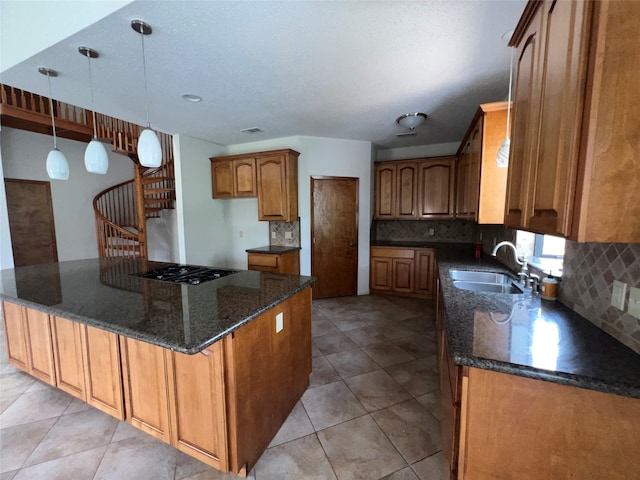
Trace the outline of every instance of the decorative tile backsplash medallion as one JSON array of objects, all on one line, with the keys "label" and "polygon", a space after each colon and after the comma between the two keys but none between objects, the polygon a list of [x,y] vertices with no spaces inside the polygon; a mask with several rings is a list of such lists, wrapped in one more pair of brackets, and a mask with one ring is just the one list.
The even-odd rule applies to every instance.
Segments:
[{"label": "decorative tile backsplash medallion", "polygon": [[[600,243],[579,243],[567,241],[564,260],[563,280],[560,285],[560,301],[638,353],[640,353],[640,321],[627,313],[629,293],[629,287],[640,288],[640,244]],[[625,301],[625,312],[610,305],[614,279],[628,285]]]},{"label": "decorative tile backsplash medallion", "polygon": [[269,221],[269,241],[271,246],[285,246],[300,247],[300,220],[293,222]]},{"label": "decorative tile backsplash medallion", "polygon": [[465,243],[473,242],[475,225],[474,223],[458,220],[424,220],[420,221],[402,220],[374,220],[372,227],[372,241],[379,241],[438,242]]}]

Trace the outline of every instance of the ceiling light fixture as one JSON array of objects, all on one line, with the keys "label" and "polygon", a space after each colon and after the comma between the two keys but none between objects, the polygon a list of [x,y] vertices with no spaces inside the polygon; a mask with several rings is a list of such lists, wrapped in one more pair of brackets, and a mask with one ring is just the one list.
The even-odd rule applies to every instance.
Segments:
[{"label": "ceiling light fixture", "polygon": [[427,115],[423,113],[415,112],[417,113],[409,113],[402,115],[396,119],[396,123],[408,129],[413,130],[417,127],[421,125],[427,119]]},{"label": "ceiling light fixture", "polygon": [[106,174],[108,169],[108,156],[104,146],[97,138],[97,133],[94,94],[92,80],[91,59],[100,57],[98,52],[86,46],[82,46],[78,48],[79,53],[87,58],[88,62],[89,78],[91,97],[91,105],[93,121],[93,138],[87,146],[84,156],[84,161],[86,169],[89,173],[100,174]]},{"label": "ceiling light fixture", "polygon": [[194,103],[197,103],[202,101],[202,97],[199,96],[194,94],[185,94],[181,97],[186,101]]},{"label": "ceiling light fixture", "polygon": [[44,67],[40,67],[38,70],[41,74],[46,75],[48,80],[49,96],[49,105],[52,123],[52,128],[54,144],[54,148],[49,153],[47,157],[46,166],[47,173],[50,179],[63,180],[67,180],[69,177],[69,165],[64,155],[57,147],[57,142],[52,94],[50,77],[57,77],[57,71]]},{"label": "ceiling light fixture", "polygon": [[152,30],[151,26],[141,20],[132,20],[131,25],[132,29],[140,34],[142,46],[142,55],[145,95],[146,117],[147,122],[146,128],[142,130],[138,140],[138,157],[141,165],[148,167],[155,168],[160,166],[162,162],[162,150],[156,134],[150,127],[149,117],[148,94],[145,53],[144,42],[144,37],[151,34]]},{"label": "ceiling light fixture", "polygon": [[508,167],[510,150],[510,139],[509,135],[510,127],[510,116],[511,104],[513,63],[513,48],[511,48],[510,71],[507,113],[506,132],[506,137],[498,151],[496,161],[498,167],[504,168]]}]

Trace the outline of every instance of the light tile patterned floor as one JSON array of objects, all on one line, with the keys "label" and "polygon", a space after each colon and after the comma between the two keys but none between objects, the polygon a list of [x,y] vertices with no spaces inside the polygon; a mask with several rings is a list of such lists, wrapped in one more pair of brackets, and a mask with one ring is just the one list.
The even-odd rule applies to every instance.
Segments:
[{"label": "light tile patterned floor", "polygon": [[[433,309],[429,301],[387,296],[361,296],[313,301],[314,348],[313,369],[309,387],[248,477],[259,480],[346,479],[386,480],[446,480],[448,472],[441,450],[439,392]],[[0,480],[173,480],[205,480],[238,479],[236,475],[224,475],[129,426],[110,417],[75,399],[16,370],[7,363],[3,331],[0,355]]]}]

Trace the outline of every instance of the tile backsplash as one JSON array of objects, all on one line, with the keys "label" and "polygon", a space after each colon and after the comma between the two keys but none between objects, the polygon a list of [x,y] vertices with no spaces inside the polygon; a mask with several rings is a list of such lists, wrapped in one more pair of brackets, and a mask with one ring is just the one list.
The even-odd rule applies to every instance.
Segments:
[{"label": "tile backsplash", "polygon": [[[300,220],[292,222],[272,221],[269,222],[269,241],[271,246],[285,246],[300,247]],[[287,238],[288,234],[292,238]]]},{"label": "tile backsplash", "polygon": [[425,220],[421,221],[401,220],[374,220],[372,227],[372,240],[377,241],[401,241],[418,242],[422,241],[435,242],[469,243],[474,241],[474,223],[458,220]]},{"label": "tile backsplash", "polygon": [[627,313],[629,292],[628,287],[625,301],[625,312],[610,305],[614,279],[624,283],[631,287],[640,288],[640,244],[600,243],[579,243],[567,241],[565,250],[563,278],[560,287],[560,301],[638,353],[640,353],[640,321]]}]

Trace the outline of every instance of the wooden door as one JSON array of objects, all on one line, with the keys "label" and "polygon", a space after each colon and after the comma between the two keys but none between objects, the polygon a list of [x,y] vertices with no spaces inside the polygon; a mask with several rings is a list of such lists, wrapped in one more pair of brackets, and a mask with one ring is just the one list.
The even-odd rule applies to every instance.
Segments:
[{"label": "wooden door", "polygon": [[24,371],[29,371],[28,339],[24,316],[24,307],[12,303],[2,302],[3,310],[3,316],[5,324],[5,332],[8,360],[10,364]]},{"label": "wooden door", "polygon": [[257,196],[256,176],[256,164],[255,159],[239,159],[233,161],[233,184],[234,196],[239,197],[253,197]]},{"label": "wooden door", "polygon": [[230,198],[234,196],[234,183],[233,179],[234,173],[232,167],[232,160],[217,160],[211,162],[212,180],[212,194],[213,198]]},{"label": "wooden door", "polygon": [[540,44],[543,40],[540,35],[542,15],[541,8],[523,36],[524,40],[516,53],[517,57],[515,83],[515,96],[513,106],[512,143],[511,141],[505,213],[505,226],[517,229],[525,227],[525,216],[528,193],[529,170],[536,155],[538,133],[537,122],[539,106],[537,100],[538,96],[539,54]]},{"label": "wooden door", "polygon": [[83,351],[85,362],[85,377],[86,399],[87,403],[100,410],[119,419],[124,421],[123,387],[118,338],[116,334],[92,327],[83,325]]},{"label": "wooden door", "polygon": [[378,163],[375,167],[375,206],[374,217],[379,219],[394,218],[396,214],[396,167],[395,163]]},{"label": "wooden door", "polygon": [[226,416],[224,384],[224,371],[222,345],[221,341],[215,343],[201,352],[194,355],[187,355],[172,351],[169,372],[171,423],[173,433],[172,446],[223,471],[227,471],[228,467]]},{"label": "wooden door", "polygon": [[15,267],[46,263],[58,262],[54,220],[50,186],[49,182],[27,180],[5,179],[5,183],[9,223]]},{"label": "wooden door", "polygon": [[418,179],[418,208],[417,215],[422,218],[453,218],[455,213],[454,208],[455,174],[455,157],[446,157],[441,159],[425,161],[419,164]]},{"label": "wooden door", "polygon": [[392,290],[398,292],[410,293],[415,292],[415,263],[414,258],[392,258],[392,280],[393,278]]},{"label": "wooden door", "polygon": [[28,308],[24,308],[25,318],[28,341],[29,363],[30,366],[29,373],[35,377],[51,385],[56,384],[50,321],[49,315],[43,312]]},{"label": "wooden door", "polygon": [[126,337],[121,337],[122,355],[122,365],[126,404],[127,422],[147,433],[167,443],[171,441],[168,394],[169,390],[167,376],[169,351],[161,347]]},{"label": "wooden door", "polygon": [[314,298],[323,298],[353,295],[357,295],[358,251],[358,179],[341,177],[313,177],[311,181],[312,203],[312,233],[312,275],[318,279],[313,288]]},{"label": "wooden door", "polygon": [[60,389],[84,401],[86,400],[85,387],[84,359],[82,346],[83,340],[83,329],[81,324],[59,317],[53,316],[51,319],[55,369],[56,375],[56,386]]},{"label": "wooden door", "polygon": [[418,171],[417,162],[398,162],[396,165],[396,197],[395,216],[398,218],[416,218],[417,193],[417,189]]},{"label": "wooden door", "polygon": [[[528,218],[528,227],[537,232],[565,236],[570,234],[572,213],[571,203],[575,194],[582,114],[587,62],[590,21],[589,5],[581,1],[554,1],[543,4],[545,41],[542,71],[542,96],[540,110],[539,146],[535,160],[531,205],[527,212]],[[571,24],[575,28],[566,28]]]}]

